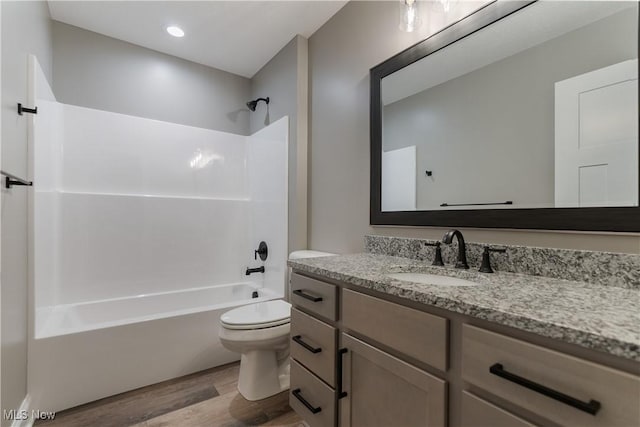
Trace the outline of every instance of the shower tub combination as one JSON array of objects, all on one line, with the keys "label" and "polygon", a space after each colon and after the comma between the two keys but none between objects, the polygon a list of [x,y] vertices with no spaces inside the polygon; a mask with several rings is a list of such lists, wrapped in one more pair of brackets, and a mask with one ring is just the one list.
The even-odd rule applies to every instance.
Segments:
[{"label": "shower tub combination", "polygon": [[[239,355],[224,349],[218,338],[219,318],[225,311],[244,304],[272,299],[281,296],[253,282],[231,284],[98,301],[62,305],[38,309],[36,330],[40,332],[30,344],[30,378],[38,382],[31,387],[30,397],[40,410],[60,410],[147,385],[239,360]],[[251,298],[256,290],[259,297]]]},{"label": "shower tub combination", "polygon": [[[38,115],[29,117],[31,168],[35,188],[31,195],[30,290],[30,330],[28,370],[28,391],[32,409],[58,411],[108,396],[238,360],[240,355],[224,350],[218,338],[219,318],[224,311],[245,304],[283,297],[286,283],[288,118],[283,118],[250,137],[58,103],[33,56],[29,75],[32,86],[30,104],[39,106]],[[269,257],[264,263],[254,260],[254,250],[262,240],[269,245]],[[265,274],[244,275],[246,267],[265,266]]]}]

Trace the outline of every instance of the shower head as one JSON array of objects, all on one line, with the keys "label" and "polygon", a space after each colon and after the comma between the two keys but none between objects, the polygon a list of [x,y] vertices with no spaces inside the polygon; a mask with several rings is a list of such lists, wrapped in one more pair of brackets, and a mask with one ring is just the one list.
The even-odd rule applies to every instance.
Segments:
[{"label": "shower head", "polygon": [[250,101],[246,103],[247,107],[252,111],[255,111],[258,103],[260,101],[266,101],[264,102],[268,105],[270,101],[270,98],[268,97],[264,98],[259,98],[255,100]]}]

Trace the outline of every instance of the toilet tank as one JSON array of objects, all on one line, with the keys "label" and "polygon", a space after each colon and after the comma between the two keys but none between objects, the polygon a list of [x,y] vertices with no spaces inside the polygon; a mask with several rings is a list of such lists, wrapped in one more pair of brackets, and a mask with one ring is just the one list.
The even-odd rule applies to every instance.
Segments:
[{"label": "toilet tank", "polygon": [[298,259],[311,258],[329,256],[337,255],[333,253],[311,250],[299,250],[297,251],[290,252],[289,259],[293,260]]}]

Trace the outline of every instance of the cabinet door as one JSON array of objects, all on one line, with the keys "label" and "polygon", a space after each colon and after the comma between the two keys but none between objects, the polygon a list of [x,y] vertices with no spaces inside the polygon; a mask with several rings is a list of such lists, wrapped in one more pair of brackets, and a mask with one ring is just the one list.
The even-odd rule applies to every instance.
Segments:
[{"label": "cabinet door", "polygon": [[346,394],[340,401],[340,427],[426,427],[444,427],[446,422],[446,382],[351,336],[343,333],[341,337],[342,348],[348,349],[339,362],[342,367],[342,389]]}]

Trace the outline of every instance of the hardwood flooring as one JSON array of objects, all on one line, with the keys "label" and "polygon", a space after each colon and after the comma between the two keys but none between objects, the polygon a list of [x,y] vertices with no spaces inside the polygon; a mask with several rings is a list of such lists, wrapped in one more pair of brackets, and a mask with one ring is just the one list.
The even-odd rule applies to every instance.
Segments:
[{"label": "hardwood flooring", "polygon": [[303,427],[302,421],[291,409],[288,404],[288,392],[284,392],[272,397],[256,402],[247,401],[236,391],[240,364],[234,363],[106,398],[58,413],[53,421],[37,421],[36,426],[49,427],[233,427],[260,426]]}]

